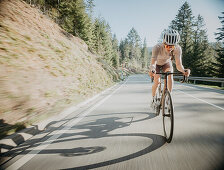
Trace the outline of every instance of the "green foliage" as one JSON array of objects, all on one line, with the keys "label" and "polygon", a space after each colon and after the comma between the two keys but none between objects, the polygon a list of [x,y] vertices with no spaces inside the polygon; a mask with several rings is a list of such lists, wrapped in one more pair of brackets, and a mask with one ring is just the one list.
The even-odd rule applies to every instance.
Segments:
[{"label": "green foliage", "polygon": [[60,12],[59,18],[61,26],[68,32],[74,35],[79,37],[84,40],[87,44],[88,45],[92,45],[92,27],[91,19],[87,13],[86,14],[85,8],[86,8],[84,3],[83,0],[67,1],[69,0],[65,1],[62,1],[59,5],[59,14]]},{"label": "green foliage", "polygon": [[129,32],[125,40],[121,40],[119,47],[120,53],[120,63],[125,63],[125,65],[132,69],[137,70],[141,70],[142,68],[146,68],[148,67],[149,59],[149,54],[145,38],[143,48],[142,46],[141,39],[136,30],[134,29],[136,28],[132,28]]},{"label": "green foliage", "polygon": [[149,58],[149,51],[147,47],[146,39],[145,37],[144,42],[141,54],[142,68],[148,68],[150,59]]},{"label": "green foliage", "polygon": [[216,51],[218,55],[216,59],[217,63],[216,61],[216,68],[217,66],[216,73],[217,73],[216,76],[222,78],[224,78],[224,47],[219,46],[216,50]]},{"label": "green foliage", "polygon": [[146,40],[144,46],[145,47],[141,47],[141,39],[137,32],[133,27],[127,35],[127,38],[119,43],[115,35],[113,37],[112,35],[110,27],[103,18],[92,19],[94,5],[93,0],[65,0],[61,1],[57,0],[25,0],[28,4],[36,5],[40,9],[46,14],[53,18],[65,31],[84,40],[89,47],[90,51],[102,56],[101,59],[111,66],[118,69],[121,63],[128,63],[129,66],[136,69],[137,68],[147,67],[148,53],[146,46]]},{"label": "green foliage", "polygon": [[191,63],[190,68],[191,66],[192,71],[192,75],[201,76],[211,76],[209,71],[208,69],[211,62],[212,57],[210,54],[211,49],[209,45],[207,36],[206,31],[204,27],[205,26],[204,21],[202,16],[198,15],[198,16],[194,23],[193,41],[193,45]]},{"label": "green foliage", "polygon": [[[224,78],[224,16],[220,17],[219,15],[219,18],[222,24],[222,27],[217,29],[219,30],[219,32],[214,34],[217,36],[216,38],[218,41],[216,48],[217,55],[216,60],[215,67],[216,67],[215,69],[217,77],[219,77]],[[221,13],[224,15],[224,12]]]},{"label": "green foliage", "polygon": [[215,60],[216,52],[215,54],[214,48],[210,43],[209,45],[207,34],[203,17],[199,15],[195,18],[192,14],[192,10],[187,2],[185,2],[181,7],[178,12],[178,13],[175,18],[171,23],[170,28],[175,29],[180,33],[181,41],[180,40],[180,45],[182,48],[182,58],[183,64],[185,68],[190,68],[191,70],[191,74],[194,76],[216,76],[217,72],[218,71],[215,71],[217,67],[217,65],[220,61]]},{"label": "green foliage", "polygon": [[119,56],[120,58],[119,54],[119,50],[118,41],[115,34],[114,36],[113,34],[112,44],[113,48],[112,59],[112,64],[114,68],[118,69],[119,65]]},{"label": "green foliage", "polygon": [[95,52],[101,56],[103,56],[103,59],[110,65],[112,65],[113,51],[112,37],[110,28],[109,26],[104,19],[100,18],[96,18],[94,24],[93,34],[94,39],[93,40],[94,44],[93,48]]},{"label": "green foliage", "polygon": [[136,59],[138,61],[140,60],[141,54],[141,45],[140,41],[141,41],[140,37],[137,32],[133,27],[128,34],[127,36],[127,40],[130,48],[129,57],[131,59]]},{"label": "green foliage", "polygon": [[[218,18],[222,21],[220,21],[222,25],[222,27],[217,29],[221,32],[219,32],[214,34],[218,37],[216,37],[217,40],[222,42],[223,44],[224,40],[224,16],[219,16]],[[224,12],[221,13],[224,15]]]},{"label": "green foliage", "polygon": [[130,58],[129,55],[130,48],[127,38],[123,41],[122,39],[119,46],[120,54],[120,63],[127,63],[127,62],[129,59]]},{"label": "green foliage", "polygon": [[182,60],[185,67],[190,68],[191,68],[191,60],[192,54],[191,54],[193,46],[193,38],[192,40],[193,32],[193,20],[194,18],[192,14],[192,11],[188,3],[186,2],[185,2],[178,11],[178,13],[175,18],[171,23],[170,28],[177,30],[179,33],[181,38],[180,43],[181,48],[182,46],[182,53],[183,57]]}]

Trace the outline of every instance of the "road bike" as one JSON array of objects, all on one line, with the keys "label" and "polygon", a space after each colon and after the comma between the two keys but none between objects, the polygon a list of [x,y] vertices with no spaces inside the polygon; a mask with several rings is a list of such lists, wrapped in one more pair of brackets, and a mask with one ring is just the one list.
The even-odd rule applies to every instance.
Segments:
[{"label": "road bike", "polygon": [[[173,72],[168,72],[164,73],[157,73],[155,74],[160,74],[160,82],[157,88],[156,94],[154,100],[152,104],[152,107],[155,112],[156,115],[159,115],[161,110],[162,110],[163,124],[164,135],[166,139],[166,142],[169,143],[172,141],[174,125],[174,111],[172,99],[171,95],[167,87],[167,79],[168,75],[183,75],[183,80],[180,82],[187,82],[187,77],[182,74],[183,73]],[[161,77],[164,76],[163,83]],[[162,83],[164,84],[163,89],[162,87]],[[153,82],[153,79],[152,80]]]}]

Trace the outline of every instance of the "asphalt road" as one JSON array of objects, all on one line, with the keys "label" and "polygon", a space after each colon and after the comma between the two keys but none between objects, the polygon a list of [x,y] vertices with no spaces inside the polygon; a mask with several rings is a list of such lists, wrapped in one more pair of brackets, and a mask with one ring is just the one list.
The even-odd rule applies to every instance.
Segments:
[{"label": "asphalt road", "polygon": [[162,115],[155,116],[150,109],[151,91],[152,84],[147,75],[134,75],[129,77],[126,81],[117,85],[105,94],[68,116],[63,120],[52,122],[46,131],[33,137],[3,156],[8,157],[8,161],[0,167],[3,169],[20,169],[29,170],[40,169],[44,170],[49,169],[108,169],[115,170],[120,169],[131,170],[146,169],[165,170],[187,170],[191,169],[200,170],[224,169],[224,92],[220,90],[216,90],[189,85],[184,85],[176,82],[172,93],[174,108],[174,135],[171,144],[166,143],[163,136]]}]

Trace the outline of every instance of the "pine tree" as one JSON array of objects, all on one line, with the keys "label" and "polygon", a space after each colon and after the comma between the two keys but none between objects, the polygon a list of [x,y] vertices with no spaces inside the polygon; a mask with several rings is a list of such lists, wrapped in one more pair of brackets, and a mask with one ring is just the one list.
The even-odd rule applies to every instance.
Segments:
[{"label": "pine tree", "polygon": [[194,18],[192,14],[192,11],[188,3],[186,2],[185,2],[178,11],[178,13],[175,18],[171,23],[170,28],[177,30],[179,33],[181,38],[180,43],[181,48],[182,47],[182,56],[183,65],[187,68],[191,68],[191,63],[192,57],[193,57],[191,53],[193,45],[192,37],[193,35],[193,20]]},{"label": "pine tree", "polygon": [[94,35],[95,37],[94,32],[94,20],[92,16],[93,16],[93,10],[95,6],[93,1],[95,0],[86,0],[86,6],[85,4],[86,10],[88,17],[87,17],[89,21],[88,23],[89,27],[89,32],[90,30],[88,44],[89,48],[93,53],[94,51],[94,44],[95,46],[94,41],[95,38]]},{"label": "pine tree", "polygon": [[103,55],[104,48],[103,50],[102,36],[106,34],[105,33],[104,30],[105,32],[104,24],[102,24],[102,22],[100,18],[96,18],[94,23],[93,34],[94,35],[93,40],[94,45],[93,48],[96,53],[100,55]]},{"label": "pine tree", "polygon": [[130,48],[127,38],[124,39],[126,40],[121,40],[120,43],[119,47],[120,55],[120,63],[125,64],[123,63],[127,63],[129,59],[130,49]]},{"label": "pine tree", "polygon": [[120,58],[119,62],[122,63],[123,63],[124,59],[124,41],[121,39],[119,46],[120,55],[119,59]]},{"label": "pine tree", "polygon": [[195,28],[193,34],[193,45],[191,63],[191,71],[192,75],[199,76],[209,76],[209,72],[208,68],[211,63],[211,59],[212,57],[210,52],[209,51],[211,50],[208,42],[208,38],[206,33],[206,29],[204,29],[204,25],[205,26],[203,17],[200,15],[199,14],[195,22]]},{"label": "pine tree", "polygon": [[141,40],[140,37],[137,32],[133,27],[129,32],[127,36],[127,39],[131,48],[131,52],[129,58],[131,59],[135,58],[133,59],[139,60],[141,56],[141,52],[140,48],[141,46],[141,42],[140,44]]},{"label": "pine tree", "polygon": [[105,38],[102,40],[104,40],[103,43],[105,53],[104,58],[110,66],[111,65],[112,65],[113,52],[112,37],[111,33],[111,29],[109,25],[109,24],[104,25],[106,26],[106,30],[105,33],[106,31]]},{"label": "pine tree", "polygon": [[115,34],[114,34],[112,39],[113,53],[112,63],[113,67],[118,68],[119,66],[119,50],[118,41]]},{"label": "pine tree", "polygon": [[87,44],[91,46],[92,42],[92,31],[93,33],[91,19],[87,13],[86,12],[86,8],[85,4],[83,0],[76,0],[72,1],[66,0],[64,1],[62,1],[59,5],[59,9],[60,15],[59,17],[60,21],[60,25],[68,32],[74,35],[79,37],[84,40]]},{"label": "pine tree", "polygon": [[[217,29],[221,32],[219,32],[214,34],[218,37],[216,37],[217,40],[222,42],[223,44],[224,42],[224,16],[219,16],[218,18],[222,21],[220,21],[222,25],[222,27]],[[224,12],[221,13],[224,15]]]},{"label": "pine tree", "polygon": [[218,70],[218,66],[217,63],[218,63],[216,59],[217,59],[218,55],[216,51],[217,48],[219,48],[219,43],[209,43],[209,46],[207,50],[208,54],[206,55],[210,56],[208,63],[207,70],[204,72],[206,72],[206,76],[211,77],[217,77]]},{"label": "pine tree", "polygon": [[129,53],[129,61],[130,65],[136,69],[140,68],[142,67],[141,62],[141,41],[140,37],[137,32],[133,27],[129,32],[127,36],[127,40],[129,45],[130,50]]},{"label": "pine tree", "polygon": [[93,33],[94,35],[94,49],[96,53],[103,57],[104,60],[110,65],[112,65],[113,51],[112,38],[111,31],[110,27],[103,18],[96,18],[95,20]]},{"label": "pine tree", "polygon": [[[222,27],[217,29],[219,30],[219,32],[214,34],[218,37],[215,38],[218,40],[219,44],[217,49],[216,50],[216,51],[218,55],[216,59],[217,63],[216,65],[217,69],[216,68],[217,77],[219,77],[224,78],[224,16],[219,16],[220,21],[221,19]],[[221,13],[224,14],[224,12]]]},{"label": "pine tree", "polygon": [[72,6],[73,5],[72,3],[67,1],[64,1],[60,3],[59,8],[59,14],[60,12],[59,21],[60,19],[59,23],[63,29],[69,33],[73,34],[73,30],[74,24],[73,25],[74,18]]},{"label": "pine tree", "polygon": [[131,45],[129,43],[127,38],[125,38],[124,43],[124,60],[127,64],[129,62],[131,53]]},{"label": "pine tree", "polygon": [[149,59],[149,52],[147,47],[146,38],[144,40],[144,44],[143,45],[141,58],[142,60],[142,68],[147,68],[148,67]]}]

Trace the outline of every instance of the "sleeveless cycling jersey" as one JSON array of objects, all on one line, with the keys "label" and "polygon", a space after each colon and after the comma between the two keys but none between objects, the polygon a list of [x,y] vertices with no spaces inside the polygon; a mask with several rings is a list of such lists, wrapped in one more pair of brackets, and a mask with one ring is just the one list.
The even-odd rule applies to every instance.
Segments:
[{"label": "sleeveless cycling jersey", "polygon": [[[152,50],[152,58],[156,59],[157,63],[157,65],[163,65],[171,61],[172,54],[170,53],[172,52],[167,52],[163,43],[162,43],[155,45]],[[176,60],[176,58],[181,58],[182,52],[182,50],[180,46],[178,45],[176,45],[173,51],[173,54]]]},{"label": "sleeveless cycling jersey", "polygon": [[172,68],[172,64],[171,59],[172,55],[174,56],[177,70],[181,72],[184,72],[184,68],[182,64],[182,50],[180,46],[178,45],[176,45],[172,53],[167,51],[163,43],[161,43],[156,45],[155,45],[152,50],[152,59],[155,59],[156,63],[152,64],[151,62],[150,66],[151,70],[154,69],[156,69],[156,64],[159,65],[164,65],[168,63],[169,63]]}]

